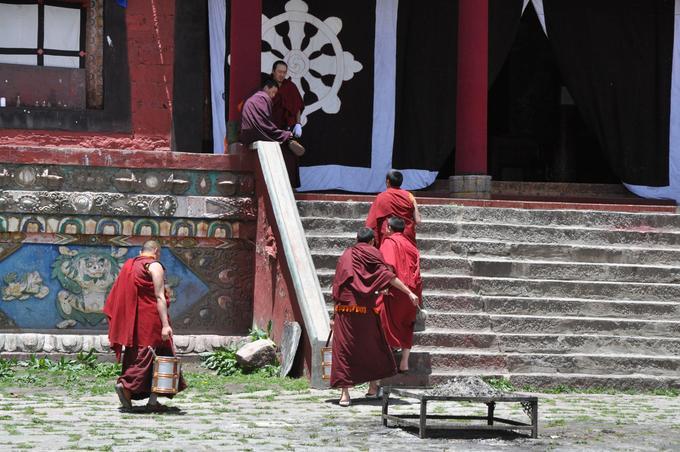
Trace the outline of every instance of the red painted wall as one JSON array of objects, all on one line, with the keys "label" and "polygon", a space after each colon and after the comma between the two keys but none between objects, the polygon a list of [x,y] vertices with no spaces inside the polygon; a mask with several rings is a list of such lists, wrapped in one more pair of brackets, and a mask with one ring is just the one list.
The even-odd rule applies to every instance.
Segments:
[{"label": "red painted wall", "polygon": [[280,246],[280,236],[278,231],[260,166],[256,164],[255,178],[258,214],[257,219],[253,308],[253,324],[259,328],[265,330],[269,322],[273,322],[271,337],[277,344],[281,344],[283,333],[283,326],[286,321],[297,321],[302,328],[302,335],[294,367],[291,373],[298,374],[303,373],[307,376],[311,375],[311,346],[297,302],[287,263]]},{"label": "red painted wall", "polygon": [[126,16],[131,94],[132,133],[77,133],[62,131],[20,130],[6,129],[0,130],[0,144],[31,146],[82,147],[95,148],[157,150],[170,150],[172,107],[172,83],[174,52],[174,30],[175,0],[129,1]]}]

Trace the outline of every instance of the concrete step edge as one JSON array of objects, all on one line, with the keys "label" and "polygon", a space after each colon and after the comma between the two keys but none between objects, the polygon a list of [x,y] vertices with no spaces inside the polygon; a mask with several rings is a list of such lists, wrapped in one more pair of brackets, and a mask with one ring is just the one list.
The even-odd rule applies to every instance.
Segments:
[{"label": "concrete step edge", "polygon": [[[423,224],[449,224],[463,227],[481,225],[491,227],[518,227],[529,228],[539,230],[547,230],[551,229],[558,230],[602,231],[605,232],[623,232],[645,234],[649,234],[662,233],[674,235],[680,235],[680,228],[651,228],[644,230],[614,228],[610,228],[587,226],[578,225],[574,224],[570,225],[548,224],[535,224],[527,222],[509,223],[501,222],[479,221],[462,221],[455,219],[441,219],[423,218]],[[338,222],[353,222],[362,221],[362,218],[333,217],[335,218],[321,217],[301,217],[301,221],[308,220],[324,220]]]},{"label": "concrete step edge", "polygon": [[493,336],[501,338],[506,337],[539,338],[578,338],[601,339],[645,340],[661,341],[668,342],[676,342],[680,343],[680,337],[662,336],[642,336],[602,334],[582,333],[584,334],[572,333],[510,333],[500,332],[455,330],[440,328],[429,328],[423,331],[416,332],[415,335],[431,334],[445,336],[453,335],[468,336]]},{"label": "concrete step edge", "polygon": [[[568,246],[589,249],[605,249],[626,250],[631,249],[643,251],[648,250],[661,250],[677,252],[680,248],[662,244],[657,246],[648,243],[642,244],[616,244],[604,243],[600,244],[586,243],[558,242],[524,242],[493,238],[479,237],[460,237],[456,236],[444,237],[426,234],[418,234],[417,239],[424,240],[446,242],[494,244],[502,243],[507,245],[530,246]],[[349,240],[349,239],[356,240],[355,234],[349,232],[342,233],[319,231],[314,230],[305,232],[307,238],[327,238]],[[617,232],[614,230],[606,230],[612,232]]]},{"label": "concrete step edge", "polygon": [[[567,320],[596,321],[609,321],[637,323],[644,322],[643,323],[680,325],[680,320],[665,320],[643,319],[636,319],[612,317],[598,317],[576,316],[543,316],[529,315],[507,314],[470,313],[452,312],[441,312],[437,314],[439,315],[461,317],[488,317],[491,319],[526,319]],[[428,315],[434,314],[428,310]]]},{"label": "concrete step edge", "polygon": [[[544,265],[557,266],[561,265],[591,267],[622,268],[626,268],[635,269],[639,268],[650,269],[671,270],[675,269],[680,270],[680,265],[672,265],[666,264],[662,265],[640,264],[616,263],[602,262],[604,263],[592,262],[586,262],[559,260],[543,260],[521,259],[511,258],[503,256],[494,257],[488,256],[480,257],[474,256],[452,255],[448,256],[439,254],[435,255],[420,254],[421,260],[440,261],[445,261],[454,260],[473,264],[478,262],[489,263],[501,262],[505,263],[535,265]],[[336,250],[319,250],[315,249],[311,251],[312,256],[326,256],[339,258],[343,253]],[[680,259],[680,250],[678,250],[679,257]]]},{"label": "concrete step edge", "polygon": [[614,379],[626,380],[631,379],[642,379],[658,381],[666,381],[671,380],[680,382],[680,376],[676,377],[672,376],[641,374],[640,373],[623,375],[619,374],[610,374],[606,375],[602,374],[566,373],[512,373],[488,371],[472,371],[472,372],[445,370],[439,370],[433,369],[430,375],[433,376],[453,377],[458,376],[469,376],[492,377],[502,376],[507,377],[511,376],[516,377],[538,377],[562,379],[573,378]]},{"label": "concrete step edge", "polygon": [[429,346],[414,346],[411,350],[411,354],[420,353],[426,353],[434,355],[456,355],[473,356],[496,357],[519,357],[544,358],[548,357],[571,358],[601,358],[634,359],[667,360],[680,362],[680,356],[666,355],[653,355],[631,354],[609,353],[545,353],[523,352],[511,352],[489,351],[482,349],[472,349],[472,350],[449,347]]}]

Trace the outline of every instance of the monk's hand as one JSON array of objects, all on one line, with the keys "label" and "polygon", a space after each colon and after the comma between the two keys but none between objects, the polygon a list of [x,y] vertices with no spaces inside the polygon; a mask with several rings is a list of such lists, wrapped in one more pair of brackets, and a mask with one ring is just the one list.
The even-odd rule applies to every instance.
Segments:
[{"label": "monk's hand", "polygon": [[161,332],[162,340],[165,341],[169,340],[172,336],[173,334],[172,329],[170,326],[167,326],[163,327]]},{"label": "monk's hand", "polygon": [[413,305],[417,307],[419,304],[419,299],[417,295],[412,292],[410,292],[408,296]]}]

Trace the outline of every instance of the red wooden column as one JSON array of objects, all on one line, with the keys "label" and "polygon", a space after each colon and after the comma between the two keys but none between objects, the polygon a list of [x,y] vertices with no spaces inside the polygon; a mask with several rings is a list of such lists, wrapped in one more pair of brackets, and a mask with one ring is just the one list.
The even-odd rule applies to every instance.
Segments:
[{"label": "red wooden column", "polygon": [[458,33],[458,58],[457,81],[455,175],[487,175],[487,108],[488,86],[488,0],[459,0]]},{"label": "red wooden column", "polygon": [[237,140],[237,134],[241,116],[240,109],[244,101],[258,89],[261,82],[261,28],[262,0],[231,0],[230,45],[231,54],[229,70],[229,89],[227,135],[227,142],[232,143]]}]

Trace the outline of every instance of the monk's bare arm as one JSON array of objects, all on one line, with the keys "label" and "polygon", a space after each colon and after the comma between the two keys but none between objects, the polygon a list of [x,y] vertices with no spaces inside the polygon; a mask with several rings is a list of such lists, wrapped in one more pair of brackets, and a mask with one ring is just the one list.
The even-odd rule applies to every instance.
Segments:
[{"label": "monk's bare arm", "polygon": [[409,193],[409,196],[413,204],[414,208],[414,220],[416,224],[420,224],[422,220],[417,203],[413,194]]},{"label": "monk's bare arm", "polygon": [[416,306],[419,304],[418,296],[413,293],[402,281],[395,277],[390,281],[390,285],[391,285],[402,292],[408,295],[412,303]]},{"label": "monk's bare arm", "polygon": [[154,262],[149,265],[149,273],[151,274],[154,286],[154,290],[157,303],[157,309],[160,317],[162,328],[161,336],[163,340],[168,340],[172,335],[172,330],[169,324],[168,316],[167,301],[165,296],[164,277],[164,269],[158,262]]}]

